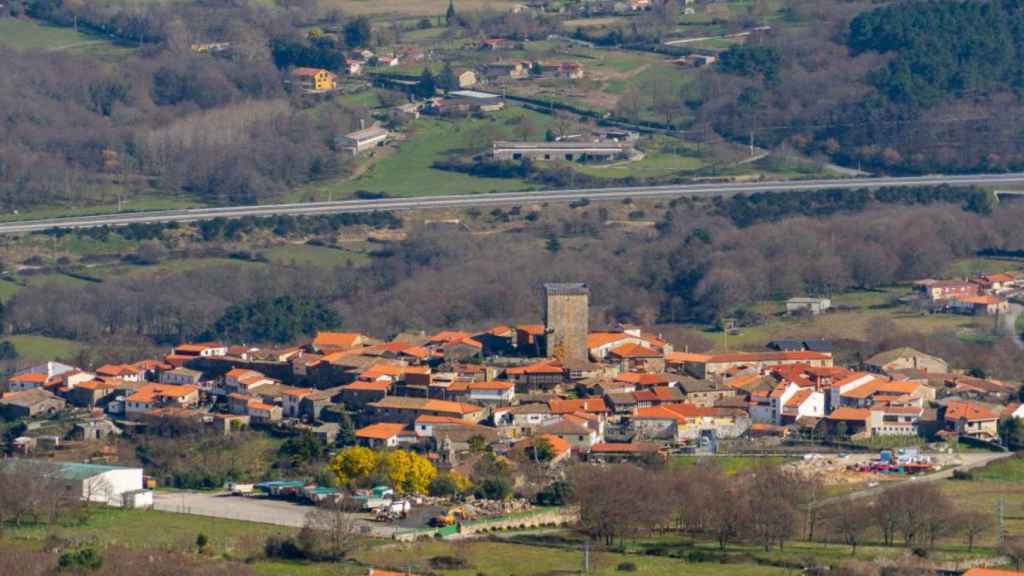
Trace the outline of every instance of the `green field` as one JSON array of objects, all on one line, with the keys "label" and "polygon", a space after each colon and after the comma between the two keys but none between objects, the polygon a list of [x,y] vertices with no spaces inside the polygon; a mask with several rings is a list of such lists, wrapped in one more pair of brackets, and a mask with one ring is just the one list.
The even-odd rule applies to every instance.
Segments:
[{"label": "green field", "polygon": [[[542,574],[577,574],[581,567],[582,555],[580,550],[493,542],[469,542],[458,544],[446,542],[425,542],[404,545],[382,546],[357,554],[357,559],[367,564],[394,570],[410,569],[417,573],[434,573],[446,576],[474,576],[481,574],[508,576],[532,576]],[[593,552],[591,574],[599,576],[622,574],[617,568],[622,562],[630,562],[636,565],[636,573],[651,576],[710,576],[722,573],[722,565],[717,563],[689,563],[678,559],[630,554],[620,554]],[[764,576],[790,574],[786,569],[752,564],[730,564],[728,572],[733,576]],[[430,567],[429,558],[452,555],[464,558],[470,567],[458,570],[437,570]]]},{"label": "green field", "polygon": [[655,152],[645,156],[642,160],[631,162],[619,162],[614,164],[604,165],[594,164],[577,166],[577,171],[591,176],[607,178],[644,177],[658,177],[671,175],[677,172],[694,171],[705,165],[699,158]]},{"label": "green field", "polygon": [[414,122],[414,129],[395,151],[380,153],[380,159],[364,159],[372,162],[368,169],[356,178],[309,185],[299,189],[288,198],[293,201],[337,199],[360,190],[397,196],[421,196],[512,191],[532,188],[528,182],[511,178],[483,178],[460,173],[437,170],[430,166],[435,162],[453,154],[460,155],[489,138],[509,138],[513,136],[513,127],[509,122],[524,115],[532,125],[543,126],[551,120],[545,115],[519,110],[505,110],[489,118],[468,120],[450,121],[423,118]]},{"label": "green field", "polygon": [[786,462],[788,458],[781,456],[767,456],[763,457],[757,456],[710,456],[676,455],[670,459],[671,465],[685,468],[702,462],[715,463],[727,474],[734,474],[755,468],[762,465],[777,465]]},{"label": "green field", "polygon": [[119,206],[116,201],[93,204],[87,206],[73,207],[64,205],[21,211],[16,214],[0,214],[0,222],[83,216],[114,213],[119,211],[126,212],[134,212],[156,210],[167,210],[199,207],[203,204],[193,200],[171,197],[144,196],[139,198],[127,200]]},{"label": "green field", "polygon": [[30,20],[7,18],[1,18],[0,23],[0,44],[19,50],[32,50],[65,51],[72,54],[86,55],[104,59],[113,59],[122,58],[132,53],[133,49],[112,44],[108,39],[75,31],[74,29],[41,24]]},{"label": "green field", "polygon": [[324,267],[333,267],[346,265],[350,263],[354,265],[363,265],[369,262],[370,256],[364,251],[356,249],[344,249],[303,244],[289,244],[272,248],[262,253],[272,262],[287,265],[294,264]]},{"label": "green field", "polygon": [[22,287],[12,281],[4,280],[0,280],[0,302],[6,302],[16,294]]},{"label": "green field", "polygon": [[45,362],[49,360],[60,359],[70,360],[77,353],[82,345],[70,340],[34,335],[14,335],[4,338],[13,343],[19,355],[19,359],[31,363]]},{"label": "green field", "polygon": [[[134,548],[158,548],[183,549],[193,545],[198,534],[203,533],[208,537],[211,547],[220,553],[235,554],[242,552],[251,552],[261,545],[264,538],[271,535],[288,535],[294,533],[293,529],[264,524],[146,510],[124,510],[95,507],[90,510],[84,523],[54,528],[56,532],[105,545],[122,545]],[[10,536],[16,540],[40,541],[47,537],[48,529],[39,525],[11,530]]]}]

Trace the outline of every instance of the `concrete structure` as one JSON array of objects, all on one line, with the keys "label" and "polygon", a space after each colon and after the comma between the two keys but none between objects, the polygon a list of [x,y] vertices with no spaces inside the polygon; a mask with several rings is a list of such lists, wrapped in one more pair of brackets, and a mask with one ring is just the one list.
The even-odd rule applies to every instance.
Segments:
[{"label": "concrete structure", "polygon": [[943,374],[948,372],[948,364],[941,358],[929,355],[909,347],[904,347],[881,352],[871,357],[865,361],[865,369],[878,373],[886,373],[891,370],[913,369],[925,372]]},{"label": "concrete structure", "polygon": [[492,154],[496,160],[512,161],[526,159],[545,161],[559,160],[568,161],[609,161],[629,158],[633,146],[626,142],[522,142],[494,141],[492,149]]},{"label": "concrete structure", "polygon": [[589,287],[582,283],[545,283],[545,301],[546,356],[555,358],[564,363],[584,363],[588,361],[587,341],[589,333]]},{"label": "concrete structure", "polygon": [[1,466],[8,472],[38,476],[60,482],[69,493],[79,495],[82,500],[114,506],[123,506],[123,494],[143,490],[143,469],[103,465],[14,459],[0,462]]},{"label": "concrete structure", "polygon": [[65,401],[46,390],[36,388],[15,392],[10,392],[0,396],[0,416],[11,420],[20,418],[33,417],[43,415],[51,415],[61,411],[65,408]]},{"label": "concrete structure", "polygon": [[339,138],[339,144],[341,148],[349,154],[356,155],[373,148],[383,146],[391,133],[385,128],[376,125],[368,128],[349,133]]},{"label": "concrete structure", "polygon": [[813,315],[817,315],[829,309],[831,305],[830,299],[826,298],[800,297],[794,297],[786,301],[786,310],[788,314],[792,314],[804,312],[808,312]]}]

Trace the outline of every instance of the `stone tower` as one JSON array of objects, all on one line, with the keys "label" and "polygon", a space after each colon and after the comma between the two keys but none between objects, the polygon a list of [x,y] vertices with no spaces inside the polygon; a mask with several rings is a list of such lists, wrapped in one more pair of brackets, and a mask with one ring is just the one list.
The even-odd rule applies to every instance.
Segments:
[{"label": "stone tower", "polygon": [[547,283],[545,287],[545,306],[546,356],[556,358],[565,363],[584,364],[588,359],[587,339],[589,332],[589,288],[584,283]]}]

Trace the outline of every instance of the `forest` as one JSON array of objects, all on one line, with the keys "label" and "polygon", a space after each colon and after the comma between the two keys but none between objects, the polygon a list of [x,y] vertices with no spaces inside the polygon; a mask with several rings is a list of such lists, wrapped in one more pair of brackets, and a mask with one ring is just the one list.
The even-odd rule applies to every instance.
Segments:
[{"label": "forest", "polygon": [[[863,211],[809,217],[795,215],[764,221],[737,223],[702,206],[681,200],[653,215],[659,220],[653,236],[640,238],[622,228],[603,225],[607,210],[601,206],[582,202],[560,212],[559,218],[536,222],[521,211],[496,211],[488,217],[520,223],[521,232],[479,235],[466,231],[405,226],[406,238],[383,245],[365,267],[338,266],[218,264],[195,269],[127,276],[81,285],[53,283],[21,291],[8,303],[5,321],[13,333],[37,333],[87,342],[143,338],[162,345],[193,339],[205,333],[268,341],[303,334],[341,319],[341,327],[387,337],[403,329],[480,328],[493,323],[530,322],[541,317],[539,290],[542,283],[557,280],[587,281],[592,287],[594,326],[623,321],[645,324],[688,322],[714,323],[724,316],[741,314],[755,302],[803,294],[827,294],[853,288],[869,289],[933,275],[958,258],[970,257],[983,250],[1024,250],[1019,228],[1024,207],[1008,205],[984,215],[956,205],[902,206],[875,204]],[[278,308],[301,311],[282,325],[260,323],[266,310]],[[313,302],[330,305],[330,314]]]},{"label": "forest", "polygon": [[916,0],[877,7],[867,2],[801,1],[790,3],[789,16],[810,25],[762,33],[744,46],[730,49],[694,92],[699,124],[707,122],[729,138],[745,141],[752,136],[763,145],[788,145],[808,153],[831,157],[846,165],[894,173],[1018,170],[1024,163],[1024,149],[1018,135],[1023,107],[1018,95],[1023,82],[1021,50],[1024,45],[1024,6],[1016,0],[951,2]]}]

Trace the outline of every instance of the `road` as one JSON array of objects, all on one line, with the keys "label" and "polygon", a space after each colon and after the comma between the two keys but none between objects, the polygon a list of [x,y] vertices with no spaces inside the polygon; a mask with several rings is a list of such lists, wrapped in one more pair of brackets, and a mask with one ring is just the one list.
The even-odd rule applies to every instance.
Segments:
[{"label": "road", "polygon": [[1005,174],[939,175],[912,177],[887,177],[701,184],[556,190],[469,195],[450,195],[423,197],[244,206],[107,214],[101,215],[11,222],[0,224],[0,234],[15,234],[58,228],[78,228],[160,222],[186,222],[219,218],[236,218],[250,216],[300,215],[497,206],[549,202],[567,202],[584,198],[594,201],[633,198],[666,198],[686,196],[725,196],[744,193],[767,192],[796,192],[808,190],[930,186],[945,184],[956,185],[981,185],[1024,184],[1024,173]]},{"label": "road", "polygon": [[818,501],[814,506],[821,507],[837,502],[858,499],[873,496],[899,485],[909,482],[919,483],[930,482],[952,478],[954,471],[967,471],[982,467],[999,460],[1015,456],[1014,452],[981,452],[977,453],[965,453],[960,455],[961,465],[948,467],[938,472],[926,475],[912,476],[904,480],[891,482],[887,481],[881,483],[877,486]]}]

